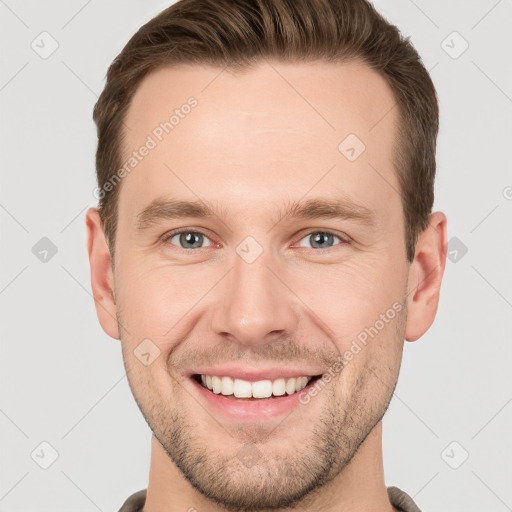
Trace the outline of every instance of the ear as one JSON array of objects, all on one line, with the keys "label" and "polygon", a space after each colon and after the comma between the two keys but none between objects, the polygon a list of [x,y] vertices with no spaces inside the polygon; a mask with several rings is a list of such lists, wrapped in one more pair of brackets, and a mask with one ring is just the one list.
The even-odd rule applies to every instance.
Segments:
[{"label": "ear", "polygon": [[429,226],[419,235],[416,245],[415,257],[409,268],[409,277],[407,302],[408,310],[405,337],[406,341],[414,341],[421,337],[431,326],[436,314],[439,300],[441,283],[446,263],[447,217],[441,212],[434,212],[429,217]]},{"label": "ear", "polygon": [[110,252],[103,229],[103,225],[97,208],[89,208],[86,214],[87,240],[87,245],[90,265],[91,277],[91,284],[97,315],[101,326],[106,334],[115,339],[119,339],[119,332],[114,294],[114,283]]}]

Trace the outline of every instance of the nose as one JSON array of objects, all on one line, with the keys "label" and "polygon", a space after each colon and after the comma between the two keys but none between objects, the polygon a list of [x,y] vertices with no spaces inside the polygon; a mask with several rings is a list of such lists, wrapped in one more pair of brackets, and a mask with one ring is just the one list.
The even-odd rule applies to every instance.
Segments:
[{"label": "nose", "polygon": [[236,254],[234,260],[234,267],[228,274],[217,291],[218,297],[212,317],[212,328],[215,333],[225,337],[243,346],[255,346],[267,343],[279,336],[288,336],[296,332],[299,318],[299,301],[287,285],[285,273],[281,272],[270,256],[264,252],[256,261],[249,263]]}]

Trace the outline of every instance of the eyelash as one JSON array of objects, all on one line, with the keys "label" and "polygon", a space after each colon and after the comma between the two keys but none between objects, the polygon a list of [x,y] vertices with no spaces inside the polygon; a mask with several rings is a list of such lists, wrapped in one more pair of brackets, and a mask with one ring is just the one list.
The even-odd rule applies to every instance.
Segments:
[{"label": "eyelash", "polygon": [[[201,234],[211,242],[210,237],[200,230],[182,228],[178,230],[167,233],[161,237],[163,243],[171,245],[178,249],[189,252],[192,251],[198,251],[202,249],[207,249],[209,246],[196,249],[186,249],[170,243],[169,240],[175,236],[184,233],[188,233]],[[308,249],[318,252],[327,252],[333,249],[338,245],[345,245],[349,243],[349,240],[333,232],[326,230],[313,230],[306,233],[298,239],[298,242],[311,235],[319,233],[333,236],[339,239],[340,243],[336,244],[331,247],[324,249],[319,249],[304,247],[301,248]],[[214,241],[211,245],[215,245]]]}]

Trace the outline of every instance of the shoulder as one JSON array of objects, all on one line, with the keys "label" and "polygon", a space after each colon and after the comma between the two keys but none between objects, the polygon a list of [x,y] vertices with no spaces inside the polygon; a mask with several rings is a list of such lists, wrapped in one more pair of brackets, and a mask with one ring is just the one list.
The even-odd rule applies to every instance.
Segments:
[{"label": "shoulder", "polygon": [[128,497],[122,506],[119,510],[119,512],[140,512],[145,503],[147,489],[143,489],[135,493]]},{"label": "shoulder", "polygon": [[406,512],[422,512],[410,496],[406,493],[400,489],[396,487],[387,487],[388,495],[392,505],[401,511]]}]

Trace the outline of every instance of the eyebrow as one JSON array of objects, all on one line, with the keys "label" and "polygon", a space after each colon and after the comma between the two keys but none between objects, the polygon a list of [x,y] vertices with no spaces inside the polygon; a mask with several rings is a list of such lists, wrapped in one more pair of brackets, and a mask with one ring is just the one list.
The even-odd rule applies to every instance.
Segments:
[{"label": "eyebrow", "polygon": [[[305,201],[300,201],[289,204],[278,212],[278,218],[276,224],[282,221],[291,219],[312,220],[322,218],[328,218],[344,220],[354,220],[371,227],[375,222],[375,215],[374,211],[347,198],[339,200],[316,198]],[[190,217],[199,218],[210,218],[220,216],[222,217],[222,213],[217,211],[214,206],[201,201],[187,201],[163,199],[155,199],[137,215],[137,230],[142,231],[163,220],[177,219]]]}]

